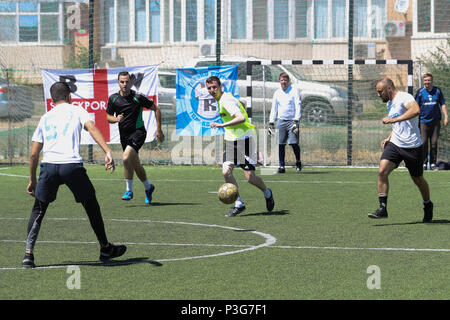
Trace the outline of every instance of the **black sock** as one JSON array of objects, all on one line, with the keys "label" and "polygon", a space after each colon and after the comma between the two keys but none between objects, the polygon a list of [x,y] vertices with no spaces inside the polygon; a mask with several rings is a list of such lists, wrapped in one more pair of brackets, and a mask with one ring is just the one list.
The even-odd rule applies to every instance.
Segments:
[{"label": "black sock", "polygon": [[296,160],[296,162],[297,164],[301,164],[300,157],[300,148],[298,144],[291,144],[291,146],[293,150]]},{"label": "black sock", "polygon": [[279,161],[280,167],[284,167],[285,165],[285,144],[279,144]]},{"label": "black sock", "polygon": [[378,195],[380,206],[381,207],[387,208],[387,197],[389,197],[385,194],[378,194]]}]

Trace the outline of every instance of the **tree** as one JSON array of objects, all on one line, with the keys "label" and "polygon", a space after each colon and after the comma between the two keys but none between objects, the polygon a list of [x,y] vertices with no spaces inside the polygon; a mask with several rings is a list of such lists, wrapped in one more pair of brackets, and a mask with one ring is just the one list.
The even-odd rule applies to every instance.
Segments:
[{"label": "tree", "polygon": [[433,73],[433,79],[437,86],[439,86],[443,91],[448,93],[449,96],[450,92],[450,37],[445,42],[435,48],[430,50],[425,54],[420,59],[427,72]]},{"label": "tree", "polygon": [[[88,48],[84,46],[76,45],[76,49],[71,52],[68,60],[65,64],[66,69],[67,68],[74,69],[84,69],[89,68],[89,50]],[[94,50],[93,53],[93,61],[95,62],[99,61],[100,57],[98,51]],[[76,55],[75,52],[79,52]]]},{"label": "tree", "polygon": [[[447,99],[446,100],[447,111],[450,111],[450,44],[450,37],[446,41],[436,47],[435,49],[429,50],[427,54],[421,56],[421,62],[425,68],[426,72],[430,72],[433,76],[433,84],[440,87]],[[440,160],[449,161],[450,157],[450,128],[442,126],[438,146],[438,156]]]}]

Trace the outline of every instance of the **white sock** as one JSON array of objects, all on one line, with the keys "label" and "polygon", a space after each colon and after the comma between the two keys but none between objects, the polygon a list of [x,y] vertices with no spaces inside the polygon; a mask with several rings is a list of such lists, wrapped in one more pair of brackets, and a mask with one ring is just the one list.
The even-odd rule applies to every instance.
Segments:
[{"label": "white sock", "polygon": [[132,193],[133,189],[133,179],[126,179],[126,191],[131,191]]},{"label": "white sock", "polygon": [[264,190],[264,194],[265,198],[270,198],[270,197],[272,194],[269,188],[266,188],[265,192]]},{"label": "white sock", "polygon": [[244,206],[244,204],[240,196],[239,196],[237,200],[235,202],[235,207],[240,208]]},{"label": "white sock", "polygon": [[145,188],[145,190],[149,190],[150,188],[150,183],[147,178],[146,180],[142,182]]}]

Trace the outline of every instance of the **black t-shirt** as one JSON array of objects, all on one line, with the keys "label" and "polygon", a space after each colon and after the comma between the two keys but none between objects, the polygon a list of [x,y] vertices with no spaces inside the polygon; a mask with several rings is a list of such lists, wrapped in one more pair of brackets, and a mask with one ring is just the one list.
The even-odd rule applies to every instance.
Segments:
[{"label": "black t-shirt", "polygon": [[128,96],[122,96],[118,93],[114,93],[109,97],[106,112],[111,115],[116,115],[123,114],[124,118],[119,124],[119,129],[120,135],[127,135],[133,133],[137,129],[143,127],[144,125],[142,114],[143,108],[150,109],[154,108],[154,102],[143,95],[132,90]]}]

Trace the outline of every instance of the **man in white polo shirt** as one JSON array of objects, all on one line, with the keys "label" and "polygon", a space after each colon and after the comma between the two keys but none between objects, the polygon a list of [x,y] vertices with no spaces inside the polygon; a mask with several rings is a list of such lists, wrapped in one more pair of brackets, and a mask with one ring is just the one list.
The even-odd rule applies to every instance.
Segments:
[{"label": "man in white polo shirt", "polygon": [[420,113],[420,108],[412,95],[408,93],[398,91],[390,78],[386,77],[377,83],[376,89],[378,94],[382,101],[387,103],[388,116],[382,119],[384,124],[392,124],[392,131],[388,137],[382,141],[381,146],[384,149],[380,161],[378,173],[378,194],[380,206],[374,213],[369,214],[369,218],[388,218],[387,203],[389,184],[388,176],[399,165],[401,161],[404,161],[412,179],[421,193],[424,205],[424,215],[423,222],[431,222],[433,215],[433,204],[430,199],[430,192],[428,184],[423,175],[423,149],[418,122],[418,117]]},{"label": "man in white polo shirt", "polygon": [[[55,106],[52,110],[42,116],[32,138],[33,143],[30,158],[30,178],[27,191],[35,200],[28,224],[25,255],[21,263],[24,268],[35,268],[33,252],[41,225],[43,219],[49,204],[55,200],[59,186],[63,184],[67,185],[73,194],[76,201],[82,204],[88,216],[91,226],[97,237],[100,247],[100,260],[104,261],[123,255],[127,246],[121,245],[116,246],[108,242],[100,209],[96,196],[95,190],[83,166],[80,150],[81,129],[86,129],[105,153],[105,169],[114,172],[114,163],[110,150],[101,133],[92,120],[88,112],[80,106],[71,105],[71,95],[69,86],[62,82],[57,82],[50,87],[50,93]],[[39,179],[37,182],[36,175],[37,167],[41,150],[43,151],[43,158],[41,162]]]},{"label": "man in white polo shirt", "polygon": [[291,85],[290,79],[288,73],[280,73],[279,78],[281,88],[277,89],[273,95],[272,104],[269,120],[269,129],[272,130],[275,128],[274,122],[278,116],[277,128],[279,133],[279,168],[276,173],[285,173],[285,148],[287,143],[292,147],[296,160],[296,171],[300,173],[302,166],[300,157],[299,136],[299,123],[301,116],[301,97],[297,88]]}]

